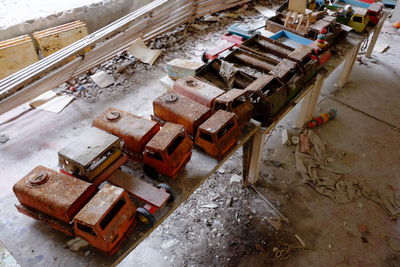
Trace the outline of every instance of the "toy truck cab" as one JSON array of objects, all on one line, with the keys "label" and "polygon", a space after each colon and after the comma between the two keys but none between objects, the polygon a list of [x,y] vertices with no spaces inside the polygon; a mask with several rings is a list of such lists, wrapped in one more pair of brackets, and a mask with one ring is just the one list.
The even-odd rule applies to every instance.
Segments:
[{"label": "toy truck cab", "polygon": [[58,152],[59,161],[59,165],[62,171],[89,182],[94,182],[98,185],[105,180],[110,173],[121,166],[126,161],[126,157],[122,153],[122,148],[121,139],[115,136],[95,128],[88,128],[77,138],[76,138],[69,144]]},{"label": "toy truck cab", "polygon": [[383,17],[383,10],[384,4],[379,2],[377,2],[371,4],[368,9],[368,13],[370,21],[373,25],[377,25],[382,17]]},{"label": "toy truck cab", "polygon": [[142,154],[146,145],[160,129],[160,125],[156,122],[149,120],[115,108],[109,108],[93,121],[92,125],[102,130],[119,137],[124,141],[124,150],[131,158],[138,161],[142,161]]},{"label": "toy truck cab", "polygon": [[348,25],[353,28],[356,32],[362,33],[365,29],[369,22],[369,17],[367,13],[367,9],[363,8],[355,8],[354,14],[353,15],[350,20]]},{"label": "toy truck cab", "polygon": [[161,129],[147,144],[144,151],[144,172],[150,177],[156,179],[158,178],[158,173],[165,175],[171,178],[176,178],[177,175],[185,166],[190,160],[191,156],[192,142],[182,125],[175,124],[167,122]]},{"label": "toy truck cab", "polygon": [[225,155],[239,140],[241,136],[241,131],[237,123],[235,114],[231,113],[221,110],[219,110],[212,116],[201,125],[200,126],[197,132],[195,140],[196,145],[200,147],[204,151],[208,154],[215,158],[219,159]]},{"label": "toy truck cab", "polygon": [[249,92],[251,101],[254,107],[253,114],[253,118],[263,123],[264,124],[269,122],[284,106],[287,102],[288,98],[288,94],[287,87],[283,84],[281,80],[273,76],[269,75],[264,75],[252,83],[252,84],[245,90]]},{"label": "toy truck cab", "polygon": [[87,241],[93,246],[109,254],[115,253],[118,246],[119,241],[123,240],[124,236],[133,225],[136,208],[132,201],[124,189],[106,183],[100,190],[79,212],[75,217],[74,222],[74,230],[77,236],[81,237]]},{"label": "toy truck cab", "polygon": [[250,121],[252,115],[253,107],[250,101],[247,91],[238,89],[232,89],[227,92],[216,98],[215,100],[213,109],[214,111],[221,110],[227,111],[236,114],[237,118],[238,125],[243,129],[246,124]]}]

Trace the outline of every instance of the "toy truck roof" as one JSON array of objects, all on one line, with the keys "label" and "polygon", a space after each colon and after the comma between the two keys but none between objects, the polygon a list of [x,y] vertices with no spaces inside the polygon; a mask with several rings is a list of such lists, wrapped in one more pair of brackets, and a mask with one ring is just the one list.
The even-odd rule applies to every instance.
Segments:
[{"label": "toy truck roof", "polygon": [[100,221],[114,205],[124,193],[124,189],[114,186],[110,184],[105,184],[94,196],[79,212],[75,217],[76,220],[81,221],[89,225],[97,225]]},{"label": "toy truck roof", "polygon": [[219,130],[227,123],[232,120],[235,116],[235,114],[221,110],[218,110],[218,111],[202,124],[199,127],[199,129],[203,130],[210,133],[215,133]]},{"label": "toy truck roof", "polygon": [[118,137],[96,128],[90,127],[80,134],[79,138],[75,138],[72,142],[58,152],[62,156],[71,160],[82,166],[86,166],[90,164],[93,160],[107,151],[112,145],[118,144],[121,146],[120,142],[121,142],[120,138]]},{"label": "toy truck roof", "polygon": [[147,143],[146,148],[149,148],[156,151],[165,151],[170,144],[178,135],[184,131],[184,127],[181,125],[167,122],[153,138]]},{"label": "toy truck roof", "polygon": [[234,100],[239,97],[247,94],[247,91],[238,89],[231,89],[224,94],[218,97],[215,101],[220,103],[224,103],[226,104]]}]

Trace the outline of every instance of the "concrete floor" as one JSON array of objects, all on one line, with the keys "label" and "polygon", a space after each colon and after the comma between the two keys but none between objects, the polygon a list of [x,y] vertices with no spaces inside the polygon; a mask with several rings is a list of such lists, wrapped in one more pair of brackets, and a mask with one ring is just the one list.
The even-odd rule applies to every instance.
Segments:
[{"label": "concrete floor", "polygon": [[[242,188],[239,183],[229,182],[233,174],[241,174],[241,152],[236,152],[225,165],[190,197],[187,201],[121,263],[121,266],[266,266],[272,265],[285,266],[400,266],[400,254],[390,249],[387,243],[387,236],[400,238],[400,224],[396,221],[391,221],[385,212],[375,203],[361,198],[347,204],[337,204],[330,199],[320,195],[310,187],[302,183],[294,167],[294,147],[281,145],[281,132],[284,127],[291,131],[298,112],[299,105],[278,126],[264,146],[263,164],[261,170],[260,190],[290,221],[277,232],[266,220],[268,213],[259,197],[251,190]],[[326,81],[318,106],[318,112],[334,108],[338,110],[338,117],[316,131],[326,143],[328,154],[334,158],[331,166],[343,171],[347,177],[354,177],[364,180],[375,190],[389,185],[400,191],[400,87],[399,83],[400,71],[398,60],[400,53],[400,32],[395,32],[389,27],[385,27],[378,44],[387,42],[392,47],[384,54],[374,53],[373,60],[363,60],[368,65],[356,63],[348,84],[343,89],[336,89],[334,83],[341,69],[337,71]],[[57,167],[56,152],[70,141],[73,136],[78,136],[82,128],[88,126],[93,118],[107,106],[114,106],[146,116],[150,115],[152,98],[165,90],[158,83],[158,78],[164,74],[160,63],[150,71],[135,80],[135,86],[120,94],[101,95],[95,103],[90,104],[82,100],[75,101],[59,115],[37,110],[29,112],[13,122],[0,126],[0,133],[9,135],[10,139],[6,144],[0,144],[0,176],[1,198],[10,193],[13,184],[36,165],[41,164],[53,168]],[[298,247],[294,234],[298,234],[307,246],[307,250],[293,248],[287,260],[280,261],[275,258],[274,251],[281,242]],[[366,225],[368,231],[366,244],[357,228],[361,224]],[[217,209],[203,209],[198,206],[209,203],[218,203]],[[284,164],[284,168],[273,167],[268,160],[277,160]],[[0,122],[18,113],[0,117]],[[232,205],[225,204],[231,198]],[[19,107],[20,111],[27,107]]]}]

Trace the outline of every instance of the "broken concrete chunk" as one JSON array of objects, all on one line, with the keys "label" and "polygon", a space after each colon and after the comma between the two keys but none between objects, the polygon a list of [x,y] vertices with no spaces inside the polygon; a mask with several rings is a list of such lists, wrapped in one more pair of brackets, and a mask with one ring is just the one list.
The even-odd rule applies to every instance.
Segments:
[{"label": "broken concrete chunk", "polygon": [[217,204],[210,203],[212,204],[206,204],[199,207],[202,208],[206,208],[215,209],[219,207]]},{"label": "broken concrete chunk", "polygon": [[303,153],[309,154],[310,152],[310,145],[308,136],[302,133],[301,135],[300,133],[300,151]]},{"label": "broken concrete chunk", "polygon": [[233,174],[230,179],[230,183],[234,183],[235,182],[240,183],[242,181],[242,177],[236,174]]},{"label": "broken concrete chunk", "polygon": [[168,74],[169,77],[175,80],[183,78],[189,76],[195,76],[196,72],[196,70],[204,65],[204,63],[202,62],[195,61],[186,59],[182,59],[176,58],[166,64],[166,70]]},{"label": "broken concrete chunk", "polygon": [[0,134],[0,143],[6,143],[9,139],[10,138],[6,135],[2,134]]},{"label": "broken concrete chunk", "polygon": [[66,242],[66,244],[70,250],[75,251],[77,251],[84,247],[88,246],[90,244],[87,241],[79,237],[74,238]]},{"label": "broken concrete chunk", "polygon": [[282,144],[285,145],[290,145],[289,132],[288,133],[287,129],[284,129],[282,132]]},{"label": "broken concrete chunk", "polygon": [[112,75],[108,74],[104,71],[100,71],[90,76],[94,83],[95,82],[100,88],[104,88],[114,83],[114,78]]},{"label": "broken concrete chunk", "polygon": [[299,142],[299,137],[297,136],[292,136],[291,138],[291,142],[293,145],[297,145]]},{"label": "broken concrete chunk", "polygon": [[204,21],[209,22],[216,22],[220,21],[220,18],[217,16],[209,15],[205,15],[204,17]]},{"label": "broken concrete chunk", "polygon": [[203,31],[204,30],[210,27],[207,25],[193,24],[192,23],[191,27],[197,30]]}]

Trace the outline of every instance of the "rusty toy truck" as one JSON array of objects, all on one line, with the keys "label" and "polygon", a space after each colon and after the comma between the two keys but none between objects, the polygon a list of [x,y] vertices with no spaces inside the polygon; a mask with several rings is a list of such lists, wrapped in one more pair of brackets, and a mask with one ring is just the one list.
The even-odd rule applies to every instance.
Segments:
[{"label": "rusty toy truck", "polygon": [[195,77],[188,76],[176,81],[173,87],[173,91],[185,96],[197,102],[210,108],[215,112],[221,109],[236,114],[238,123],[241,128],[244,128],[251,118],[253,106],[250,102],[246,91],[236,89],[232,89],[226,92],[206,82],[202,81]]},{"label": "rusty toy truck", "polygon": [[192,142],[185,131],[182,125],[169,123],[161,127],[159,123],[155,122],[115,108],[109,108],[93,121],[93,126],[119,137],[124,141],[124,149],[131,159],[144,163],[143,169],[146,174],[153,179],[157,179],[159,174],[172,178],[176,178],[179,173],[186,165],[190,161],[191,155]]},{"label": "rusty toy truck", "polygon": [[[176,92],[166,92],[153,101],[153,111],[154,115],[152,117],[154,120],[177,123],[183,124],[191,137],[195,140],[195,144],[208,154],[218,159],[224,155],[239,140],[241,131],[236,119],[236,115],[225,111],[220,110],[213,114],[212,115],[212,110]],[[197,138],[199,129],[202,129],[202,132],[214,136],[219,133],[218,138],[210,138],[211,142],[199,142],[200,139]],[[204,128],[202,124],[206,124],[209,119],[214,126],[214,128]],[[221,114],[232,114],[232,116],[221,116]],[[225,142],[224,140],[229,140],[229,142]],[[232,126],[227,128],[226,125]]]},{"label": "rusty toy truck", "polygon": [[[13,186],[13,190],[20,203],[16,205],[19,212],[38,220],[44,221],[55,229],[71,236],[78,236],[84,239],[92,246],[110,255],[116,252],[128,233],[132,230],[136,223],[135,218],[149,220],[154,220],[149,211],[142,208],[137,208],[125,189],[109,184],[105,184],[99,188],[93,184],[60,172],[41,166],[37,166]],[[170,195],[162,189],[154,189],[159,191],[156,195],[162,195],[165,204]]]}]

